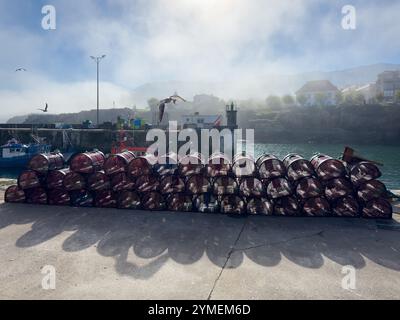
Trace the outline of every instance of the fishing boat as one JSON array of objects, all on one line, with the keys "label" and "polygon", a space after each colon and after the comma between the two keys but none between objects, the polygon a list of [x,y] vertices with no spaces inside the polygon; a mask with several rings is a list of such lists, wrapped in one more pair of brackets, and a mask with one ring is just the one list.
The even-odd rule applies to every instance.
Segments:
[{"label": "fishing boat", "polygon": [[36,141],[34,143],[24,144],[13,138],[4,145],[0,146],[0,168],[20,168],[26,166],[31,157],[39,153],[49,153],[52,146]]},{"label": "fishing boat", "polygon": [[147,151],[147,147],[139,146],[134,146],[133,143],[134,145],[133,139],[129,139],[125,131],[120,129],[117,135],[117,139],[112,143],[111,152],[111,154],[117,154],[126,151],[131,151],[136,156],[141,156],[145,155]]}]

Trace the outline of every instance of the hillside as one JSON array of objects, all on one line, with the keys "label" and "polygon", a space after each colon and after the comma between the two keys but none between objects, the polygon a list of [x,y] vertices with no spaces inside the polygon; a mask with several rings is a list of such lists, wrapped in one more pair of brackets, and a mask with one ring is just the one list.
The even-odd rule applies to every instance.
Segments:
[{"label": "hillside", "polygon": [[[327,79],[340,88],[356,84],[364,84],[376,81],[378,74],[386,70],[400,69],[400,65],[381,63],[335,71],[321,72],[312,72],[290,75],[271,75],[251,80],[235,79],[225,82],[203,82],[175,81],[155,82],[144,84],[131,91],[132,106],[135,104],[142,108],[147,107],[149,98],[162,99],[176,92],[191,102],[170,108],[171,115],[179,118],[180,114],[196,111],[203,113],[224,113],[223,99],[227,101],[232,99],[238,102],[246,99],[246,103],[242,105],[243,109],[249,107],[249,102],[257,100],[262,102],[270,94],[282,95],[287,94],[294,94],[306,81],[322,79]],[[92,121],[96,120],[95,109],[78,113],[66,113],[58,115],[46,114],[32,114],[13,117],[9,119],[7,123],[52,123],[56,122],[79,123],[87,119]],[[129,108],[119,108],[117,109],[101,109],[102,121],[110,121],[115,122],[119,113],[126,118],[133,110]],[[151,115],[143,111],[141,117],[151,122]],[[207,98],[202,100],[202,97],[211,97],[220,97],[221,103]]]},{"label": "hillside", "polygon": [[[198,111],[203,114],[224,114],[225,106],[225,102],[217,97],[208,95],[197,95],[193,97],[193,101],[183,102],[175,104],[169,104],[165,113],[165,120],[175,120],[179,121],[182,115],[191,113]],[[86,120],[91,120],[94,124],[96,121],[96,111],[94,108],[93,110],[83,111],[76,113],[48,114],[44,113],[32,114],[22,117],[14,117],[9,119],[7,123],[44,124],[57,123],[80,124]],[[151,124],[152,118],[149,109],[136,109],[136,112],[131,108],[114,108],[110,109],[100,109],[100,122],[109,122],[116,123],[118,116],[126,119],[134,117],[139,117]]]},{"label": "hillside", "polygon": [[303,73],[290,75],[274,74],[252,80],[234,79],[224,82],[199,82],[177,81],[154,82],[145,84],[136,88],[132,92],[132,96],[133,102],[139,105],[145,105],[147,100],[152,97],[160,99],[170,95],[175,92],[190,100],[194,96],[198,94],[206,94],[215,95],[224,99],[247,99],[251,98],[260,99],[264,99],[270,94],[293,94],[307,81],[324,79],[329,80],[338,87],[345,87],[350,85],[365,84],[376,81],[378,74],[386,70],[393,70],[400,69],[400,65],[394,64],[381,63],[335,71],[329,71],[325,72],[321,71]]},{"label": "hillside", "polygon": [[251,128],[255,129],[255,138],[257,142],[272,143],[306,143],[310,142],[331,143],[343,143],[348,144],[352,143],[367,144],[397,144],[400,139],[400,105],[389,106],[375,105],[360,105],[358,106],[307,107],[284,108],[278,111],[264,112],[254,112],[241,119],[240,124],[243,128]]},{"label": "hillside", "polygon": [[[92,110],[82,111],[78,113],[46,114],[43,113],[39,114],[31,114],[27,116],[23,117],[14,117],[8,120],[7,123],[45,124],[57,123],[80,124],[85,120],[89,120],[95,123],[96,121],[96,110],[94,109]],[[115,123],[118,116],[125,118],[131,117],[134,113],[133,109],[129,108],[115,108],[111,109],[100,109],[100,122],[104,122],[109,121]],[[146,112],[138,110],[136,114],[142,117],[148,116]]]}]

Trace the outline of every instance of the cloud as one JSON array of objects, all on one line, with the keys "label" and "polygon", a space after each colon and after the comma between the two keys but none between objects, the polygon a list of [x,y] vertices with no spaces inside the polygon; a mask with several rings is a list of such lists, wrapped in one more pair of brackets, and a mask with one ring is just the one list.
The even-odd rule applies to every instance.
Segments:
[{"label": "cloud", "polygon": [[[329,2],[313,0],[284,0],[278,1],[264,0],[109,0],[64,1],[54,0],[53,4],[57,11],[57,31],[47,32],[40,29],[40,4],[23,6],[20,10],[15,3],[2,4],[0,18],[6,18],[7,24],[0,29],[0,42],[3,48],[0,52],[0,105],[4,111],[7,105],[13,104],[14,109],[1,114],[29,112],[33,107],[51,99],[55,112],[95,107],[95,66],[88,55],[108,54],[101,64],[102,96],[101,103],[104,107],[115,101],[117,105],[143,103],[133,99],[132,90],[136,87],[149,82],[176,80],[193,82],[229,83],[223,92],[212,92],[223,97],[264,96],[274,87],[274,75],[322,69],[328,70],[378,62],[397,62],[400,46],[396,41],[400,28],[395,12],[399,12],[400,4],[395,1],[353,1],[357,11],[358,28],[354,31],[344,31],[340,26],[342,1]],[[20,65],[27,67],[30,71],[23,75],[12,74],[11,70]]]},{"label": "cloud", "polygon": [[[29,89],[21,90],[17,92],[14,90],[0,90],[0,94],[2,110],[0,116],[0,121],[4,122],[12,116],[23,115],[29,113],[41,113],[36,109],[44,107],[45,103],[49,103],[49,113],[63,113],[78,112],[84,110],[94,109],[96,98],[96,82],[78,82],[62,84],[58,83],[43,83],[42,81],[40,86],[35,86]],[[129,91],[111,83],[103,82],[101,85],[101,106],[111,108],[114,102],[118,103],[117,106],[126,106],[131,107],[131,95]]]}]

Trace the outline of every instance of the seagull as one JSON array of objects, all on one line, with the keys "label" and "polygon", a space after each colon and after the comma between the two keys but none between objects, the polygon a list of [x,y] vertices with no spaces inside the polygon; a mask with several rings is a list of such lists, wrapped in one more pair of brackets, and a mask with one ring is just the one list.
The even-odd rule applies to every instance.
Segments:
[{"label": "seagull", "polygon": [[186,100],[178,95],[173,95],[160,101],[159,106],[159,121],[160,123],[163,117],[166,104],[173,102],[175,105],[177,100],[182,100],[180,101],[186,102]]},{"label": "seagull", "polygon": [[28,71],[24,68],[18,68],[14,71],[16,72],[23,71]]},{"label": "seagull", "polygon": [[45,107],[46,108],[42,109],[39,108],[37,109],[43,112],[49,112],[47,111],[48,109],[48,105],[46,102]]}]

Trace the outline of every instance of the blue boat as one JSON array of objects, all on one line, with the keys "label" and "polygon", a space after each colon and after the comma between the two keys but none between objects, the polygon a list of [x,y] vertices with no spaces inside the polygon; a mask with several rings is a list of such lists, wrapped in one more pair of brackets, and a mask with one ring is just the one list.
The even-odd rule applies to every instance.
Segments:
[{"label": "blue boat", "polygon": [[48,153],[51,149],[50,145],[37,142],[33,143],[25,144],[20,143],[17,139],[10,139],[7,144],[0,146],[0,168],[19,168],[26,167],[30,159],[35,155],[41,153]]}]

